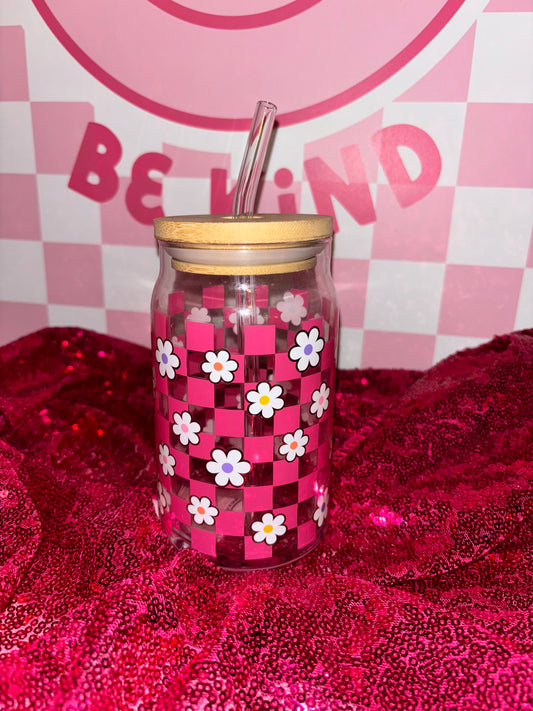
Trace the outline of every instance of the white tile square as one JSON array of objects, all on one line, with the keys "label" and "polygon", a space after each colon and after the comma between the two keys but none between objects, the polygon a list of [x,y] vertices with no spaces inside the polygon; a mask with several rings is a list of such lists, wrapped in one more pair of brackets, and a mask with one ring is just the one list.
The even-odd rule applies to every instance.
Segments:
[{"label": "white tile square", "polygon": [[533,190],[516,188],[497,188],[457,187],[455,193],[447,256],[448,263],[487,266],[523,267],[527,259],[533,221]]},{"label": "white tile square", "polygon": [[60,305],[48,305],[49,325],[54,327],[67,326],[73,326],[93,330],[102,333],[106,333],[106,316],[105,309],[101,308]]},{"label": "white tile square", "polygon": [[[163,189],[162,198],[163,212],[167,215],[202,214],[210,214],[210,200],[211,182],[209,178],[187,178],[165,177],[163,180]],[[229,192],[229,184],[226,192]]]},{"label": "white tile square", "polygon": [[436,339],[434,357],[433,363],[437,363],[449,356],[467,348],[474,348],[486,342],[486,339],[480,338],[443,335],[437,335]]},{"label": "white tile square", "polygon": [[528,268],[524,270],[522,285],[519,298],[515,323],[515,329],[518,330],[529,328],[533,328],[533,268]]},{"label": "white tile square", "polygon": [[[375,222],[364,225],[360,225],[337,200],[333,196],[332,201],[337,222],[339,229],[335,235],[333,241],[333,254],[335,258],[344,258],[371,259],[372,244]],[[377,185],[373,184],[369,186],[374,206],[376,202],[377,189]]]},{"label": "white tile square", "polygon": [[533,13],[519,12],[500,13],[484,13],[478,18],[477,23],[469,90],[469,100],[473,102],[533,103]]},{"label": "white tile square", "polygon": [[337,366],[341,369],[353,369],[361,366],[362,352],[363,330],[355,328],[341,327],[339,338],[339,352]]},{"label": "white tile square", "polygon": [[0,173],[35,173],[36,167],[30,102],[0,102]]},{"label": "white tile square", "polygon": [[364,328],[370,330],[401,332],[416,334],[435,334],[437,330],[445,265],[432,263],[391,261],[387,260],[373,260],[370,264],[365,311]]},{"label": "white tile square", "polygon": [[1,239],[0,244],[0,264],[2,268],[2,275],[0,279],[0,300],[29,303],[47,304],[47,294],[43,245],[41,241],[15,240]]},{"label": "white tile square", "polygon": [[146,312],[150,307],[151,295],[159,270],[159,260],[156,249],[151,247],[142,247],[107,245],[102,245],[102,252],[104,283],[104,299],[106,308],[111,309]]},{"label": "white tile square", "polygon": [[[429,102],[425,103],[411,102],[396,102],[388,105],[384,108],[383,127],[401,124],[412,125],[426,132],[436,145],[440,155],[442,165],[437,185],[454,186],[457,180],[466,110],[466,104],[446,102]],[[412,180],[420,174],[420,163],[418,157],[408,148],[400,147],[399,153]],[[389,183],[380,164],[378,175],[378,183],[383,184]]]},{"label": "white tile square", "polygon": [[101,240],[100,204],[91,200],[68,188],[69,176],[43,174],[39,174],[37,178],[39,198],[41,209],[41,227],[43,241],[71,243],[100,244]]}]

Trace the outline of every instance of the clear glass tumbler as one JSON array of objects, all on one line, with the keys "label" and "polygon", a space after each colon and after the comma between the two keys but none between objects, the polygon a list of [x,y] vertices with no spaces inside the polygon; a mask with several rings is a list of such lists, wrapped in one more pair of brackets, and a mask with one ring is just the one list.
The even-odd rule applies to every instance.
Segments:
[{"label": "clear glass tumbler", "polygon": [[154,225],[160,253],[160,272],[152,297],[152,333],[154,364],[156,452],[158,468],[156,507],[166,534],[176,548],[190,547],[202,552],[223,568],[238,570],[277,567],[302,557],[319,542],[327,525],[338,312],[336,297],[330,270],[332,219],[321,215],[258,215],[244,216],[192,216],[157,218]]}]

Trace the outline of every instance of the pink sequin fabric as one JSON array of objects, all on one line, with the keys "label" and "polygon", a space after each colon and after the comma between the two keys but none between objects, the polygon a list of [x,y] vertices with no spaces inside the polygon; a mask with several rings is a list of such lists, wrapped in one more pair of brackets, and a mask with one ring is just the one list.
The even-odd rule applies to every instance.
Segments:
[{"label": "pink sequin fabric", "polygon": [[0,348],[0,709],[240,711],[476,710],[533,709],[533,330],[511,334],[451,357],[425,373],[401,371],[355,371],[338,373],[329,529],[319,547],[299,562],[276,570],[241,573],[222,572],[198,552],[173,550],[162,532],[152,504],[155,476],[151,352],[116,339],[77,329],[46,329]]}]

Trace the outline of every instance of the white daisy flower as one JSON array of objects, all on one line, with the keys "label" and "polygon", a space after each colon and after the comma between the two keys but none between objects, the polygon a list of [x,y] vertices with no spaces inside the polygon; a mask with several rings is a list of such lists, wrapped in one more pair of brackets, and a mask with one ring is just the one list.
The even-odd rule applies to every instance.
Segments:
[{"label": "white daisy flower", "polygon": [[316,366],[319,362],[320,358],[319,354],[324,347],[324,341],[320,336],[319,328],[315,326],[311,328],[308,332],[304,330],[300,331],[296,334],[295,340],[296,344],[289,351],[288,355],[291,360],[296,362],[296,366],[299,372],[304,372],[307,368]]},{"label": "white daisy flower", "polygon": [[286,457],[286,460],[290,462],[294,460],[296,456],[300,457],[304,455],[306,446],[309,440],[308,436],[303,434],[303,430],[300,428],[293,433],[287,433],[283,438],[284,444],[280,446],[279,453]]},{"label": "white daisy flower", "polygon": [[193,307],[190,313],[187,317],[187,320],[194,322],[201,323],[211,323],[211,318],[207,308],[203,307]]},{"label": "white daisy flower", "polygon": [[256,532],[253,536],[253,540],[258,543],[265,542],[269,545],[272,545],[276,542],[277,538],[285,534],[287,530],[286,526],[284,525],[285,517],[282,513],[274,517],[272,513],[265,513],[260,521],[252,522],[252,529]]},{"label": "white daisy flower", "polygon": [[214,519],[219,513],[218,509],[212,505],[211,500],[205,496],[200,499],[196,496],[191,496],[190,503],[187,507],[188,512],[194,516],[195,523],[200,524],[204,523],[210,526],[214,524]]},{"label": "white daisy flower", "polygon": [[159,460],[161,464],[162,470],[164,475],[169,476],[174,476],[174,468],[176,461],[172,454],[170,454],[169,448],[167,444],[159,443]]},{"label": "white daisy flower", "polygon": [[178,339],[177,336],[173,336],[171,339],[173,346],[177,348],[182,348],[184,347],[184,343],[183,341]]},{"label": "white daisy flower", "polygon": [[328,408],[329,404],[329,400],[330,388],[325,385],[327,384],[322,383],[319,389],[314,391],[312,394],[312,399],[313,401],[310,407],[310,411],[312,414],[316,414],[318,418],[321,418],[323,414]]},{"label": "white daisy flower", "polygon": [[313,518],[317,523],[319,528],[322,526],[326,517],[327,517],[328,512],[329,492],[327,487],[323,492],[320,493],[317,499],[317,508],[314,513]]},{"label": "white daisy flower", "polygon": [[225,486],[229,483],[236,487],[241,486],[244,482],[244,478],[242,475],[249,472],[251,468],[250,462],[242,461],[242,453],[237,449],[230,450],[227,454],[222,449],[214,449],[211,454],[212,460],[207,463],[206,468],[209,473],[216,474],[215,483],[219,486]]},{"label": "white daisy flower", "polygon": [[230,358],[230,354],[226,349],[222,349],[217,352],[209,351],[205,352],[205,359],[201,366],[203,371],[209,374],[210,381],[214,383],[219,383],[221,379],[227,383],[233,381],[234,377],[233,373],[238,367],[238,363],[234,360]]},{"label": "white daisy flower", "polygon": [[171,500],[171,496],[167,489],[163,487],[162,483],[159,480],[157,483],[157,500],[158,512],[160,516],[170,509]]},{"label": "white daisy flower", "polygon": [[247,391],[246,398],[250,404],[248,407],[248,412],[253,415],[261,414],[265,418],[270,418],[274,416],[274,411],[283,408],[284,402],[280,396],[283,391],[282,387],[278,385],[270,386],[269,382],[263,381],[258,384],[257,390]]},{"label": "white daisy flower", "polygon": [[[257,307],[253,311],[253,316],[246,316],[245,325],[251,324],[256,325],[263,325],[265,322],[265,320]],[[233,325],[233,332],[237,335],[238,331],[237,320],[237,313],[238,312],[234,311],[229,315],[228,319]]]},{"label": "white daisy flower", "polygon": [[167,377],[170,379],[174,379],[175,375],[175,371],[180,365],[180,359],[173,351],[173,345],[171,341],[167,339],[164,341],[158,337],[156,343],[157,347],[155,351],[155,358],[159,366],[159,372],[162,377]]},{"label": "white daisy flower", "polygon": [[181,413],[174,413],[173,418],[175,423],[172,428],[174,433],[179,437],[181,444],[185,446],[190,443],[194,445],[198,444],[199,440],[198,432],[200,431],[200,425],[192,420],[189,411],[185,411]]},{"label": "white daisy flower", "polygon": [[304,305],[304,300],[302,296],[298,294],[295,295],[288,291],[284,295],[282,300],[276,304],[276,309],[281,313],[281,320],[285,323],[291,323],[296,326],[300,325],[302,320],[307,314],[307,310]]}]

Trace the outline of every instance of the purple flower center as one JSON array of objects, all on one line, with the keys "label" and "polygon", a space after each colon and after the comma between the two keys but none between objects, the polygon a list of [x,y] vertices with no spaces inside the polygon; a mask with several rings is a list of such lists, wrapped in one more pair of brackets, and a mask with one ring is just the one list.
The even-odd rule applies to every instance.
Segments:
[{"label": "purple flower center", "polygon": [[168,357],[166,353],[163,353],[161,356],[161,358],[162,362],[166,365],[168,362]]},{"label": "purple flower center", "polygon": [[224,473],[229,474],[233,471],[234,468],[233,465],[228,462],[225,462],[222,466],[221,468]]},{"label": "purple flower center", "polygon": [[307,357],[308,356],[313,352],[313,347],[311,344],[307,344],[304,348],[304,353]]},{"label": "purple flower center", "polygon": [[322,505],[321,504],[321,509],[319,509],[323,512],[325,509],[325,507],[326,505],[324,501]]}]

